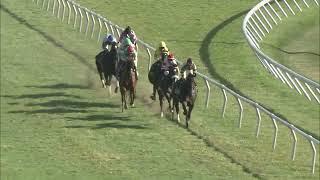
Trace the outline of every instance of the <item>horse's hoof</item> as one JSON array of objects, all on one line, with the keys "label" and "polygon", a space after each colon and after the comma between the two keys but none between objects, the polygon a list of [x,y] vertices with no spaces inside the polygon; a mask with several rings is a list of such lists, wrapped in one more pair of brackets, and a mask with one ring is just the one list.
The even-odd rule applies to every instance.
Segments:
[{"label": "horse's hoof", "polygon": [[182,113],[185,115],[187,115],[187,112],[185,111]]},{"label": "horse's hoof", "polygon": [[178,113],[177,118],[177,120],[180,124],[180,115]]},{"label": "horse's hoof", "polygon": [[128,109],[128,106],[126,105],[123,107],[126,109]]},{"label": "horse's hoof", "polygon": [[165,113],[161,112],[161,118],[163,118],[164,114]]},{"label": "horse's hoof", "polygon": [[134,102],[132,105],[131,103],[131,107],[135,107],[135,106]]}]

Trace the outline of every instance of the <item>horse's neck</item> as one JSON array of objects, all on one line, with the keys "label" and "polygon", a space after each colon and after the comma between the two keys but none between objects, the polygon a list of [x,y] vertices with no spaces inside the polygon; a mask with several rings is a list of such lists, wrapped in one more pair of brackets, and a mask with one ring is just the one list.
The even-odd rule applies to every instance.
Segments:
[{"label": "horse's neck", "polygon": [[187,77],[186,82],[186,88],[189,90],[191,90],[195,88],[195,84],[194,79],[193,77]]}]

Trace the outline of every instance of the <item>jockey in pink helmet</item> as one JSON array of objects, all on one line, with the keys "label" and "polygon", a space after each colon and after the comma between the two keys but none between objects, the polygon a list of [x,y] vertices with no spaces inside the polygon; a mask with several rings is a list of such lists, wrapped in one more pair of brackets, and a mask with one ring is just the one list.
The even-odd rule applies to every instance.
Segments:
[{"label": "jockey in pink helmet", "polygon": [[129,60],[132,60],[134,63],[135,67],[135,71],[137,75],[136,57],[136,52],[134,44],[132,44],[131,40],[129,38],[125,38],[123,41],[123,42],[118,49],[119,60],[118,64],[117,73],[117,78],[119,77],[119,73],[122,69],[123,65]]},{"label": "jockey in pink helmet", "polygon": [[178,70],[178,66],[176,65],[178,65],[174,56],[173,53],[170,53],[167,58],[165,58],[162,64],[161,69],[164,73],[166,75],[168,75],[168,72],[165,72],[170,70],[170,68],[174,67],[172,68],[177,68]]}]

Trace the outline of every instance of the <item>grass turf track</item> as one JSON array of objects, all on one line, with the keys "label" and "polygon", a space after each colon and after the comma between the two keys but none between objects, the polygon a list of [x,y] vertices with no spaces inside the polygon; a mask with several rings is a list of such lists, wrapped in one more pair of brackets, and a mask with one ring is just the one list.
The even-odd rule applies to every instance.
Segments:
[{"label": "grass turf track", "polygon": [[[1,178],[16,179],[72,179],[103,179],[114,178],[150,179],[150,177],[181,179],[201,179],[224,178],[230,179],[267,178],[318,178],[319,174],[310,177],[310,158],[308,149],[304,149],[308,144],[299,144],[296,161],[291,162],[285,149],[291,147],[284,129],[280,129],[284,137],[279,139],[276,153],[271,152],[272,131],[265,128],[272,125],[264,122],[259,140],[254,138],[254,113],[248,112],[245,118],[247,121],[242,129],[236,128],[237,112],[232,112],[235,104],[228,106],[229,111],[225,119],[220,118],[220,110],[215,107],[210,115],[200,105],[201,97],[193,118],[191,130],[187,131],[175,123],[158,117],[157,104],[152,104],[144,94],[148,94],[150,89],[144,89],[146,80],[142,78],[139,85],[139,98],[138,107],[123,114],[119,113],[119,96],[106,99],[106,92],[101,88],[94,70],[93,59],[99,45],[88,41],[81,40],[81,35],[74,33],[70,27],[57,24],[56,20],[38,10],[28,0],[18,4],[14,1],[2,1],[1,12],[1,147]],[[212,106],[220,108],[221,98],[216,93]],[[150,106],[155,109],[149,112],[143,105]],[[22,44],[21,40],[28,42],[28,45]],[[16,53],[23,48],[23,53]]]}]

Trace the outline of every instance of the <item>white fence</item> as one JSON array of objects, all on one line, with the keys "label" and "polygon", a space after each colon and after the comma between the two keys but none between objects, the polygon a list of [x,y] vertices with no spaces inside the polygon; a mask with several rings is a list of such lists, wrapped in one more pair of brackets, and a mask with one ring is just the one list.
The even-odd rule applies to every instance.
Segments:
[{"label": "white fence", "polygon": [[[61,20],[63,22],[73,25],[73,27],[86,36],[91,32],[90,38],[95,39],[99,42],[101,38],[102,27],[108,32],[118,37],[123,29],[100,15],[82,6],[71,0],[32,0],[43,9],[45,9]],[[263,113],[270,117],[274,125],[273,149],[275,149],[277,140],[278,130],[278,123],[282,124],[290,129],[293,138],[292,155],[292,159],[295,159],[297,143],[297,138],[296,133],[300,134],[304,138],[309,141],[313,152],[312,157],[312,171],[314,174],[315,168],[317,150],[316,152],[316,145],[319,145],[319,141],[286,121],[278,117],[257,103],[238,94],[225,86],[210,78],[198,72],[198,76],[204,80],[207,88],[205,106],[209,108],[210,90],[210,86],[212,85],[220,88],[224,98],[222,113],[222,117],[224,117],[228,99],[228,94],[236,98],[240,109],[239,126],[241,128],[243,114],[244,114],[243,102],[249,104],[256,112],[257,119],[256,132],[256,137],[259,136],[261,120],[261,113]],[[154,48],[140,40],[138,42],[141,51],[141,46],[148,55],[149,59],[148,69],[150,69],[152,61],[151,51],[155,51],[155,48]]]},{"label": "white fence", "polygon": [[280,80],[291,88],[296,90],[299,94],[303,95],[311,101],[312,99],[317,101],[320,105],[320,85],[312,80],[305,77],[278,63],[274,60],[261,51],[260,46],[263,39],[266,35],[272,31],[273,27],[281,23],[282,19],[303,11],[303,8],[310,8],[310,6],[319,6],[318,0],[263,0],[252,9],[246,16],[243,22],[243,31],[246,38],[250,46],[263,66],[275,77]]}]

